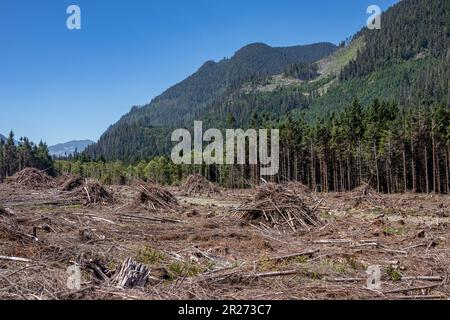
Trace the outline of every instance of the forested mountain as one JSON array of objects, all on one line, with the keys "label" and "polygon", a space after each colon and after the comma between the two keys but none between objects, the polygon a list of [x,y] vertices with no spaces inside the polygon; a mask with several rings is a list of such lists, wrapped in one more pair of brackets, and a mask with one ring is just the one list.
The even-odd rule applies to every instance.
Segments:
[{"label": "forested mountain", "polygon": [[339,49],[335,46],[327,43],[287,48],[272,48],[263,44],[253,44],[241,49],[231,58],[217,62],[207,62],[193,75],[156,98],[147,106],[134,108],[117,123],[109,128],[96,145],[88,148],[86,154],[95,158],[118,159],[132,162],[162,154],[168,154],[171,148],[170,134],[174,128],[183,127],[191,128],[194,120],[203,120],[209,126],[219,127],[232,126],[238,127],[259,126],[269,122],[274,124],[290,113],[296,118],[301,117],[312,123],[328,121],[357,98],[363,109],[367,109],[376,98],[396,105],[401,111],[440,104],[449,105],[449,41],[449,0],[403,0],[382,14],[382,30],[370,30],[364,28],[353,36],[351,41]]},{"label": "forested mountain", "polygon": [[450,0],[405,0],[396,5],[382,15],[382,28],[378,30],[363,29],[353,37],[354,42],[360,43],[354,58],[338,74],[338,80],[331,83],[329,90],[311,105],[312,112],[318,116],[328,115],[341,109],[350,103],[356,95],[365,106],[370,104],[376,97],[396,102],[402,107],[408,107],[423,104],[427,105],[438,102],[445,103],[449,102],[450,53],[449,48]]},{"label": "forested mountain", "polygon": [[117,123],[109,128],[96,145],[87,149],[88,154],[95,156],[102,155],[109,159],[118,158],[127,159],[146,157],[167,152],[170,147],[170,132],[176,127],[191,126],[194,119],[200,119],[218,99],[228,96],[243,84],[256,79],[263,79],[271,75],[283,73],[290,66],[296,63],[306,63],[316,61],[328,55],[336,50],[336,46],[330,43],[324,43],[302,46],[273,48],[265,44],[255,43],[240,49],[232,58],[223,60],[217,63],[212,61],[207,62],[195,73],[180,83],[172,87],[143,108],[135,107]]},{"label": "forested mountain", "polygon": [[450,19],[448,8],[450,2],[446,0],[407,0],[384,13],[382,17],[382,28],[378,30],[370,30],[366,28],[359,32],[355,37],[363,37],[366,47],[360,51],[355,60],[345,67],[341,74],[341,79],[348,79],[357,76],[363,76],[387,66],[413,59],[422,59],[426,57],[442,58],[447,56],[449,31],[448,26]]},{"label": "forested mountain", "polygon": [[312,62],[320,59],[335,51],[336,47],[330,43],[322,43],[310,45],[281,48],[273,48],[265,44],[255,43],[238,50],[231,59],[225,59],[217,63],[213,61],[208,61],[195,73],[180,83],[172,87],[156,98],[148,105],[141,108],[133,108],[130,113],[125,116],[119,121],[119,125],[125,123],[129,124],[136,121],[146,126],[165,125],[178,125],[185,124],[186,120],[192,120],[192,113],[201,110],[204,106],[220,96],[228,90],[232,90],[244,83],[256,78],[264,78],[268,76],[281,73],[289,66],[295,63]]}]

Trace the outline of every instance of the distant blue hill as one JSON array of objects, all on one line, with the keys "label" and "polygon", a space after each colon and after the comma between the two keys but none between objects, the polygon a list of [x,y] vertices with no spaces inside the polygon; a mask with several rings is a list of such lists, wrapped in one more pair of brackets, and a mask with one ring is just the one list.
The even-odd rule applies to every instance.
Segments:
[{"label": "distant blue hill", "polygon": [[86,147],[96,142],[89,140],[82,140],[80,141],[69,141],[71,142],[62,143],[52,146],[49,147],[49,152],[51,156],[55,156],[58,157],[63,156],[67,156],[71,155],[75,153],[75,151],[80,152],[85,151]]}]

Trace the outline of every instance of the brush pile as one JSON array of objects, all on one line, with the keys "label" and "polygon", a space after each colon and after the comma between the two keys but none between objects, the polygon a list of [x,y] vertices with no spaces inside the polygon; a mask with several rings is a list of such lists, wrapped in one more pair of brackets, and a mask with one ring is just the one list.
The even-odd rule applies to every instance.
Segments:
[{"label": "brush pile", "polygon": [[59,174],[55,180],[56,180],[56,183],[59,188],[66,183],[66,181],[70,179],[76,175],[69,173],[62,173],[64,174]]},{"label": "brush pile", "polygon": [[290,190],[295,193],[295,195],[299,196],[306,204],[315,204],[318,200],[315,194],[316,193],[313,193],[309,187],[305,185],[300,182],[289,182],[285,185],[286,189]]},{"label": "brush pile", "polygon": [[67,192],[72,191],[83,185],[83,179],[82,177],[77,175],[68,174],[61,177],[60,182],[60,187],[61,191],[65,191]]},{"label": "brush pile", "polygon": [[291,181],[286,184],[286,188],[291,190],[298,194],[310,195],[312,193],[311,189],[307,186],[301,183],[302,182],[297,182]]},{"label": "brush pile", "polygon": [[181,204],[178,201],[174,195],[170,192],[158,186],[154,185],[148,185],[140,184],[139,187],[140,192],[135,202],[136,206],[144,206],[148,209],[155,210],[167,210],[175,212],[182,208]]},{"label": "brush pile", "polygon": [[215,194],[220,194],[220,188],[211,182],[207,180],[204,176],[197,174],[188,177],[186,181],[182,187],[182,191],[187,195],[207,195],[209,196]]},{"label": "brush pile", "polygon": [[53,178],[43,171],[33,168],[26,168],[12,176],[9,180],[10,182],[15,184],[21,187],[32,189],[38,189],[51,188],[55,186]]},{"label": "brush pile", "polygon": [[357,207],[362,204],[365,203],[370,205],[374,207],[381,207],[386,205],[386,203],[382,196],[376,191],[368,184],[365,183],[351,191],[351,195],[355,202],[355,207]]},{"label": "brush pile", "polygon": [[80,203],[84,206],[103,205],[110,205],[115,203],[113,195],[102,186],[98,181],[92,180],[86,180],[85,183],[80,186],[71,192],[70,196],[76,201],[74,202]]},{"label": "brush pile", "polygon": [[322,225],[321,221],[315,212],[315,208],[311,208],[292,190],[280,185],[272,184],[265,184],[257,189],[257,192],[253,199],[238,209],[238,211],[243,212],[241,219],[266,230],[270,228],[274,228],[280,231],[290,231],[309,230],[313,227],[318,227]]},{"label": "brush pile", "polygon": [[28,243],[37,241],[37,238],[33,236],[26,233],[19,224],[16,219],[7,209],[3,209],[4,210],[0,215],[0,238],[3,242],[3,240],[17,241],[23,243]]}]

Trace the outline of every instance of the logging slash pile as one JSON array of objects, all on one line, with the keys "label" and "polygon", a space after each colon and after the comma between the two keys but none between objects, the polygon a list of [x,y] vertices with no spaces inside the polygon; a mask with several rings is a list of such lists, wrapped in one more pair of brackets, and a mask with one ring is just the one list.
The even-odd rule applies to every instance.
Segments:
[{"label": "logging slash pile", "polygon": [[356,207],[364,203],[366,203],[372,206],[377,207],[384,206],[387,204],[386,203],[382,196],[376,191],[368,184],[363,184],[353,190],[352,189],[351,195],[355,202],[355,207]]},{"label": "logging slash pile", "polygon": [[265,184],[257,189],[257,191],[253,199],[239,208],[238,211],[242,212],[241,219],[266,230],[269,228],[274,228],[280,231],[290,231],[309,230],[313,227],[317,227],[322,225],[315,208],[310,208],[301,198],[296,192],[280,185],[270,184]]},{"label": "logging slash pile", "polygon": [[140,192],[135,202],[136,206],[144,206],[148,209],[155,210],[167,210],[177,212],[181,207],[180,203],[172,193],[162,188],[155,185],[145,185],[141,184],[139,187]]},{"label": "logging slash pile", "polygon": [[52,177],[51,177],[43,171],[38,170],[34,168],[26,168],[12,176],[9,180],[10,182],[15,184],[21,187],[32,189],[37,189],[50,188],[54,187],[54,181]]},{"label": "logging slash pile", "polygon": [[220,194],[220,188],[211,182],[207,180],[204,176],[197,174],[188,177],[186,181],[182,187],[183,192],[188,195],[207,195]]},{"label": "logging slash pile", "polygon": [[114,204],[114,199],[113,194],[106,190],[104,186],[97,181],[93,180],[88,180],[83,184],[71,192],[71,197],[78,202],[80,202],[85,206],[90,206],[99,204],[102,205],[107,205]]},{"label": "logging slash pile", "polygon": [[295,192],[296,194],[309,195],[311,194],[311,189],[307,186],[303,184],[300,182],[289,182],[286,184],[286,188],[291,190]]},{"label": "logging slash pile", "polygon": [[313,204],[318,201],[314,194],[309,187],[299,182],[290,182],[285,185],[287,189],[292,191],[295,195],[299,197],[307,204]]},{"label": "logging slash pile", "polygon": [[37,241],[36,237],[27,233],[19,224],[14,214],[11,210],[0,207],[0,239],[14,241],[22,243],[29,243]]},{"label": "logging slash pile", "polygon": [[72,191],[78,188],[83,185],[83,179],[81,176],[75,175],[67,174],[60,179],[60,187],[61,191],[68,191],[66,192]]}]

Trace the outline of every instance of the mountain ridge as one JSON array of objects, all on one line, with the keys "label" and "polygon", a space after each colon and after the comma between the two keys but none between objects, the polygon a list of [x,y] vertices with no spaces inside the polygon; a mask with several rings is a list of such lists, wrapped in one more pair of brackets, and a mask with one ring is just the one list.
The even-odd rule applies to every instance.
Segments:
[{"label": "mountain ridge", "polygon": [[[87,148],[87,153],[94,156],[102,155],[111,160],[108,149],[113,148],[120,153],[120,157],[126,157],[132,149],[139,149],[135,158],[148,156],[152,154],[168,152],[168,147],[161,144],[161,139],[166,140],[169,136],[171,128],[185,126],[198,116],[207,112],[210,105],[224,97],[230,94],[246,82],[266,77],[273,74],[281,73],[290,65],[299,62],[314,62],[335,51],[338,47],[331,43],[321,42],[316,44],[287,47],[272,47],[266,44],[256,43],[250,44],[238,50],[231,58],[222,60],[218,62],[207,61],[194,73],[182,81],[169,88],[145,106],[139,107],[134,107],[117,122],[109,127],[99,140],[96,145]],[[126,134],[129,138],[123,138]]]},{"label": "mountain ridge", "polygon": [[[107,159],[119,159],[130,161],[170,153],[170,133],[175,128],[192,126],[192,120],[202,120],[209,125],[219,128],[229,125],[228,120],[233,121],[232,125],[243,127],[264,121],[279,119],[292,111],[304,111],[310,121],[330,116],[349,104],[356,97],[361,98],[365,107],[374,97],[396,102],[402,106],[444,101],[448,95],[447,80],[448,50],[448,24],[449,10],[444,6],[442,0],[405,0],[398,3],[382,14],[382,30],[371,30],[364,28],[355,34],[349,44],[339,48],[335,46],[326,53],[326,42],[305,47],[316,54],[313,61],[304,46],[274,48],[262,43],[249,44],[238,50],[232,58],[217,62],[207,61],[191,76],[167,90],[146,106],[134,108],[106,131],[97,143],[87,149],[87,154],[95,158],[103,155]],[[286,71],[286,67],[294,63],[316,63],[320,66],[321,76],[310,81],[290,81],[276,76]],[[401,26],[408,26],[409,30],[404,30]]]},{"label": "mountain ridge", "polygon": [[[157,104],[164,104],[164,107],[173,107],[174,100],[182,99],[181,103],[185,103],[185,106],[176,105],[184,110],[181,111],[191,112],[196,109],[200,109],[204,104],[209,102],[225,91],[227,87],[236,85],[242,81],[250,79],[254,77],[272,75],[283,72],[286,67],[295,62],[313,62],[335,51],[338,48],[332,43],[321,42],[316,44],[287,47],[272,47],[263,43],[255,43],[247,45],[238,50],[231,59],[224,59],[218,62],[207,61],[194,73],[182,81],[169,88],[160,95],[154,99],[148,104],[129,113],[124,116],[126,119],[129,115],[138,114],[151,109],[161,107]],[[156,112],[156,116],[162,117],[161,120],[151,119],[148,115],[145,119],[149,125],[166,125],[171,124],[173,115],[163,110],[159,110],[162,112]],[[187,89],[192,96],[192,92],[201,91],[205,91],[218,94],[208,94],[203,98],[196,100],[194,105],[191,101],[187,101],[183,94]],[[183,124],[183,121],[177,123],[175,120],[175,125]],[[270,63],[263,64],[269,60],[270,58]],[[166,116],[162,115],[164,111]]]},{"label": "mountain ridge", "polygon": [[52,156],[56,156],[56,157],[73,155],[76,152],[83,152],[86,148],[88,146],[95,143],[94,141],[87,139],[85,140],[73,140],[68,142],[62,143],[57,144],[49,147],[49,154]]}]

